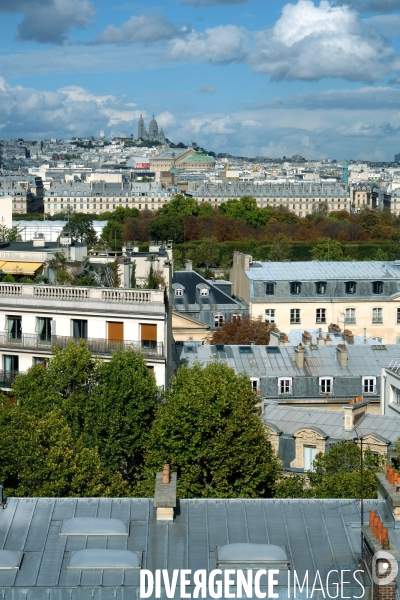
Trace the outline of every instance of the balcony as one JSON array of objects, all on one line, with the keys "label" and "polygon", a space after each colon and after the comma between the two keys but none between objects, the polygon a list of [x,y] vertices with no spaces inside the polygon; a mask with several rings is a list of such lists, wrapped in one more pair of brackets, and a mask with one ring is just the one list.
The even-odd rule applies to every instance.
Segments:
[{"label": "balcony", "polygon": [[21,374],[25,374],[25,373],[9,370],[11,371],[0,371],[0,388],[11,388],[11,386],[17,376]]},{"label": "balcony", "polygon": [[[153,342],[144,342],[128,340],[126,341],[116,341],[103,339],[87,338],[83,341],[85,341],[89,349],[93,354],[106,355],[110,355],[117,350],[122,350],[132,348],[137,352],[141,352],[144,356],[157,357],[163,357],[163,343]],[[60,336],[54,335],[48,340],[41,340],[39,335],[27,334],[23,334],[18,338],[13,338],[5,333],[0,333],[0,347],[6,348],[45,351],[51,351],[52,347],[57,346],[62,349],[66,347],[71,340],[77,344],[81,341],[81,339],[65,336]]]},{"label": "balcony", "polygon": [[119,288],[86,287],[70,286],[44,285],[19,284],[14,283],[0,283],[0,297],[10,297],[33,298],[49,300],[64,300],[77,301],[82,300],[102,302],[123,303],[164,303],[164,290],[123,289]]}]

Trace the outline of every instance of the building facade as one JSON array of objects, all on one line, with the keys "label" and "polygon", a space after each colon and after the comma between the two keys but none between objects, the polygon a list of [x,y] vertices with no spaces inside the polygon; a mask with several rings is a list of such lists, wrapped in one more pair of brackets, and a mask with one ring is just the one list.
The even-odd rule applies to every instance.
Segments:
[{"label": "building facade", "polygon": [[155,211],[161,208],[170,198],[170,193],[162,189],[158,184],[153,182],[149,183],[134,182],[126,183],[108,183],[100,181],[90,183],[80,182],[65,182],[57,183],[44,191],[44,204],[46,213],[52,215],[61,212],[72,212],[98,214],[114,210],[119,207]]},{"label": "building facade", "polygon": [[307,262],[269,262],[265,263],[253,261],[250,255],[234,252],[231,276],[234,295],[248,303],[251,316],[274,323],[281,331],[286,332],[295,327],[308,330],[320,326],[335,324],[343,329],[350,329],[354,335],[375,338],[377,342],[391,344],[400,343],[400,261],[330,262],[311,261]]},{"label": "building facade", "polygon": [[284,207],[301,217],[320,211],[327,212],[335,211],[344,209],[349,211],[351,206],[349,193],[346,186],[329,183],[279,183],[263,182],[257,183],[247,182],[225,183],[204,183],[195,190],[186,192],[199,203],[207,202],[216,207],[230,199],[238,199],[247,195],[255,198],[259,207],[271,206],[275,208]]},{"label": "building facade", "polygon": [[124,290],[117,288],[94,288],[0,283],[0,332],[1,376],[0,387],[8,390],[17,374],[25,372],[34,364],[44,364],[52,354],[52,346],[64,347],[71,341],[85,340],[92,353],[108,361],[115,349],[132,347],[144,355],[148,368],[154,373],[158,386],[165,386],[168,376],[167,370],[168,330],[168,313],[163,290]]}]

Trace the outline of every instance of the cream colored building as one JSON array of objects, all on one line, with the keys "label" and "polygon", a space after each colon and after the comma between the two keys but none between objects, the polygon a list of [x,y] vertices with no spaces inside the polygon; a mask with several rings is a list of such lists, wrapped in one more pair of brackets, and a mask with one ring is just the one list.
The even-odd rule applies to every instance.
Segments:
[{"label": "cream colored building", "polygon": [[400,343],[400,261],[328,262],[313,261],[305,262],[270,262],[264,263],[253,261],[250,255],[234,252],[231,276],[234,295],[248,303],[250,316],[274,323],[282,332],[287,332],[295,328],[306,330],[321,326],[323,328],[330,324],[336,324],[342,329],[350,330],[354,335],[374,338],[380,343],[395,344]]}]

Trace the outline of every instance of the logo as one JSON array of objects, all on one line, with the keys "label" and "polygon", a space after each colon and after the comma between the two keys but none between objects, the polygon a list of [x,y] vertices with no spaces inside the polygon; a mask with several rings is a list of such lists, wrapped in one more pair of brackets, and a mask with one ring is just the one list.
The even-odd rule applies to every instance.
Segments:
[{"label": "logo", "polygon": [[398,572],[398,565],[396,559],[389,552],[381,550],[374,554],[372,562],[372,576],[374,583],[380,586],[387,585],[396,579]]}]

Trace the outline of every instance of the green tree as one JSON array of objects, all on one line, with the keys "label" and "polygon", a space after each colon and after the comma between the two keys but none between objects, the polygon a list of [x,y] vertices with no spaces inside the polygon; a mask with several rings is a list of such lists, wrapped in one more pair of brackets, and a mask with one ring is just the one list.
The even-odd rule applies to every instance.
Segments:
[{"label": "green tree", "polygon": [[144,466],[144,456],[156,407],[157,387],[154,375],[150,373],[142,355],[129,348],[114,353],[109,363],[101,363],[97,366],[95,375],[97,383],[91,394],[87,397],[85,411],[84,441],[90,448],[98,448],[103,462],[107,469],[120,472],[127,481],[133,485],[137,477],[142,474]]},{"label": "green tree", "polygon": [[131,272],[130,283],[130,287],[134,289],[137,287],[136,274],[136,262],[134,259],[131,264]]},{"label": "green tree", "polygon": [[22,496],[62,496],[117,496],[126,495],[129,489],[119,473],[110,473],[102,464],[96,448],[92,449],[85,448],[80,438],[75,439],[61,411],[54,409],[39,416],[31,414],[26,408],[16,404],[10,404],[9,399],[3,397],[0,415],[0,425],[2,433],[2,444],[0,450],[0,477],[5,486],[7,495]]},{"label": "green tree", "polygon": [[281,233],[278,233],[274,238],[272,242],[271,249],[269,255],[269,260],[274,261],[283,261],[289,259],[291,254],[292,244],[291,240],[288,237]]},{"label": "green tree", "polygon": [[218,497],[222,498],[245,497],[263,497],[269,495],[280,466],[280,462],[267,439],[265,431],[256,412],[256,400],[248,378],[245,374],[238,375],[224,363],[213,362],[204,368],[199,364],[189,369],[184,367],[179,370],[165,394],[165,403],[159,406],[152,428],[143,481],[138,488],[138,493],[151,496],[154,490],[154,475],[167,461],[178,474],[178,493],[181,498]]},{"label": "green tree", "polygon": [[[326,453],[318,453],[313,464],[314,471],[307,471],[307,480],[304,476],[296,475],[280,479],[275,486],[276,497],[331,498],[360,498],[361,492],[361,452],[359,446],[353,441],[343,440],[332,445]],[[363,485],[362,492],[364,498],[377,498],[377,488],[375,473],[384,471],[385,457],[373,455],[371,451],[368,449],[363,452]]]},{"label": "green tree", "polygon": [[204,242],[198,246],[195,252],[196,260],[196,264],[205,264],[207,268],[212,265],[218,265],[219,263],[220,250],[218,242],[216,238],[209,238],[204,240]]},{"label": "green tree", "polygon": [[374,256],[374,260],[379,261],[384,261],[388,260],[388,254],[380,247],[378,247],[376,251]]},{"label": "green tree", "polygon": [[164,205],[161,211],[162,215],[171,215],[178,216],[183,218],[184,217],[198,214],[198,206],[196,200],[184,196],[178,193],[172,200]]},{"label": "green tree", "polygon": [[313,260],[326,261],[340,261],[344,259],[343,251],[341,244],[337,240],[333,240],[327,237],[322,238],[318,238],[317,243],[311,251],[311,253]]},{"label": "green tree", "polygon": [[178,214],[170,213],[167,214],[162,211],[160,213],[155,215],[151,220],[149,224],[149,232],[152,239],[159,240],[172,240],[176,243],[182,243],[184,240],[184,217]]},{"label": "green tree", "polygon": [[153,266],[151,263],[146,283],[146,288],[149,289],[153,290],[157,288],[154,272]]},{"label": "green tree", "polygon": [[271,215],[270,211],[258,207],[255,199],[250,196],[244,196],[237,200],[229,200],[220,205],[219,209],[219,213],[230,217],[234,219],[244,219],[249,224],[257,228],[267,223]]},{"label": "green tree", "polygon": [[7,274],[3,277],[2,281],[8,283],[12,283],[16,281],[14,276],[11,274]]},{"label": "green tree", "polygon": [[359,224],[361,228],[370,233],[373,233],[374,229],[380,224],[380,217],[376,212],[368,210],[364,210],[361,214],[359,218]]},{"label": "green tree", "polygon": [[19,228],[15,226],[10,228],[3,224],[0,224],[0,241],[5,242],[17,242],[22,241],[22,239]]},{"label": "green tree", "polygon": [[97,235],[93,227],[93,222],[90,216],[82,213],[74,213],[69,218],[69,222],[63,227],[63,233],[69,234],[74,241],[92,246],[97,243]]}]

